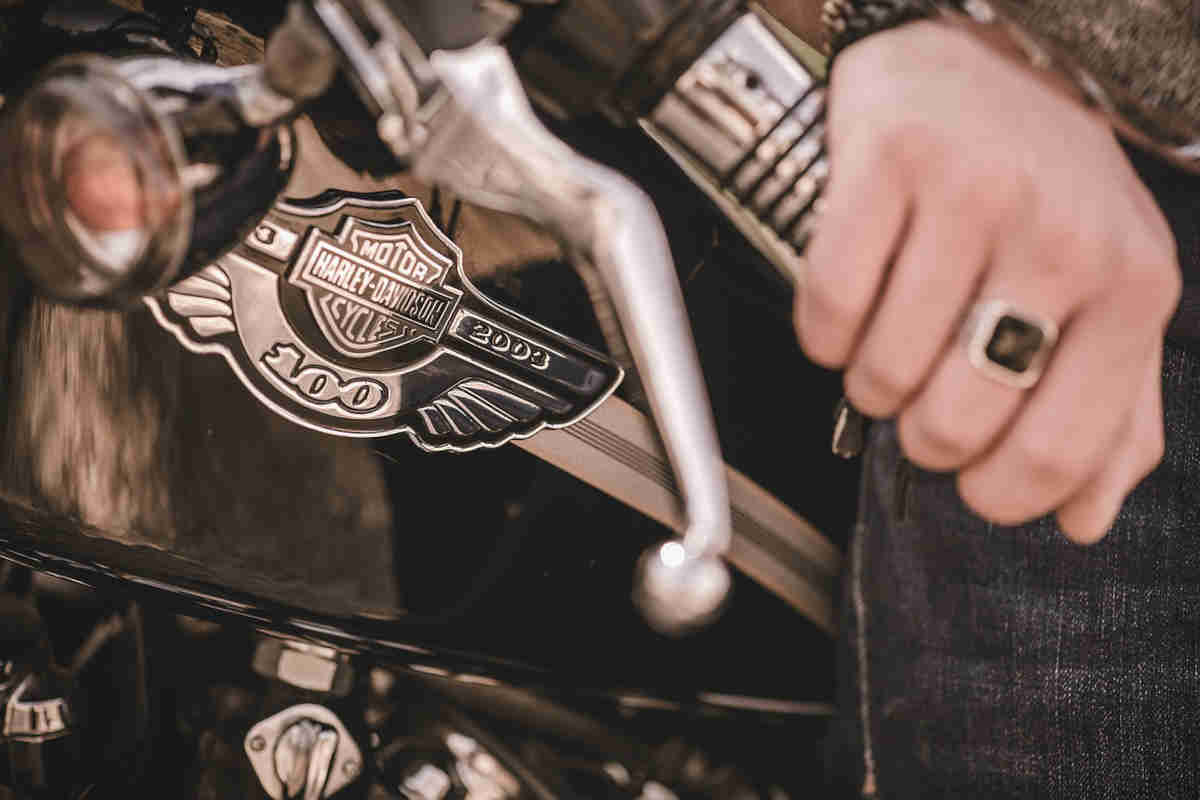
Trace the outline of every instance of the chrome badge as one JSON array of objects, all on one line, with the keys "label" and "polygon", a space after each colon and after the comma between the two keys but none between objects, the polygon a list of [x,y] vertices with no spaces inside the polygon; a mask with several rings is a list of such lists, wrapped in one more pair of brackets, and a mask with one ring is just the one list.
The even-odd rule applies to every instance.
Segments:
[{"label": "chrome badge", "polygon": [[368,437],[407,433],[422,449],[462,451],[491,446],[577,421],[607,397],[623,377],[620,368],[599,353],[488,299],[471,284],[463,271],[461,250],[433,224],[418,200],[395,193],[358,194],[330,191],[311,199],[280,201],[247,239],[215,263],[146,301],[158,322],[195,353],[221,353],[250,391],[271,409],[302,425],[337,435]]}]

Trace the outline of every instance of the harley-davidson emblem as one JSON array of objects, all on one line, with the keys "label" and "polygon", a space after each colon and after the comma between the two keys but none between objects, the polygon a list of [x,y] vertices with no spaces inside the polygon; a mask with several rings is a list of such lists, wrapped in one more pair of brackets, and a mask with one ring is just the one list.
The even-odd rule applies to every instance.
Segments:
[{"label": "harley-davidson emblem", "polygon": [[533,434],[542,427],[570,425],[606,398],[620,381],[621,370],[597,352],[487,299],[463,274],[461,252],[431,221],[418,201],[393,192],[364,195],[328,191],[314,199],[281,201],[244,242],[224,257],[147,302],[157,320],[193,352],[221,354],[249,389],[267,406],[302,425],[344,436],[381,436],[404,432],[426,450],[467,450]]},{"label": "harley-davidson emblem", "polygon": [[296,265],[288,277],[292,283],[306,290],[312,312],[333,345],[348,356],[364,356],[379,352],[423,336],[436,342],[444,332],[461,293],[440,286],[454,263],[427,244],[410,221],[394,226],[373,225],[352,217],[345,218],[336,238],[312,228]]}]

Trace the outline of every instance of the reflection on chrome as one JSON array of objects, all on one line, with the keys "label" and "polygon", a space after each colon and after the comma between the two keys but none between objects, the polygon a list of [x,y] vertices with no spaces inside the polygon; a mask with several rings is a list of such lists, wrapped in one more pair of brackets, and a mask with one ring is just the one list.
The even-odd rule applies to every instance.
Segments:
[{"label": "reflection on chrome", "polygon": [[66,58],[51,66],[5,118],[0,133],[0,150],[8,155],[0,164],[0,181],[11,189],[0,200],[0,225],[12,239],[31,276],[51,295],[76,302],[142,293],[170,282],[183,260],[192,224],[192,202],[180,179],[186,156],[178,131],[153,106],[151,99],[122,76],[115,62],[97,55]]}]

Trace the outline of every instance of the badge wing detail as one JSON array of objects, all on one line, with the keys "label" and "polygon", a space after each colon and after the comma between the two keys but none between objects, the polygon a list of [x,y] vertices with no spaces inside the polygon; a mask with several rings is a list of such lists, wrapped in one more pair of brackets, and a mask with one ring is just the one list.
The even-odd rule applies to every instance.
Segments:
[{"label": "badge wing detail", "polygon": [[491,434],[505,433],[518,436],[529,432],[538,425],[541,406],[508,391],[485,379],[466,379],[442,393],[432,402],[418,409],[427,434],[440,438],[468,438],[483,432]]},{"label": "badge wing detail", "polygon": [[170,287],[167,293],[167,302],[172,311],[187,320],[187,324],[197,336],[205,339],[236,331],[230,281],[228,275],[218,266],[214,264]]}]

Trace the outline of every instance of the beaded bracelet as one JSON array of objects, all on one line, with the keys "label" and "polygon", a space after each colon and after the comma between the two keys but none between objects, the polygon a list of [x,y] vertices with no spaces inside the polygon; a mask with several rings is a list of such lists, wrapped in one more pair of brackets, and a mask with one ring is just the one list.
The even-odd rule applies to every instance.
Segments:
[{"label": "beaded bracelet", "polygon": [[928,17],[936,13],[935,8],[922,0],[825,0],[821,11],[822,23],[825,31],[827,52],[833,57],[850,45],[867,35],[897,26],[909,21]]}]

